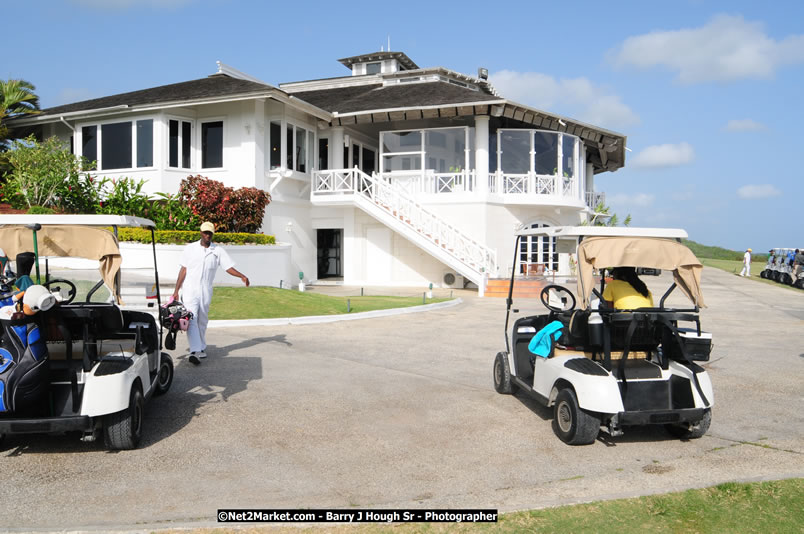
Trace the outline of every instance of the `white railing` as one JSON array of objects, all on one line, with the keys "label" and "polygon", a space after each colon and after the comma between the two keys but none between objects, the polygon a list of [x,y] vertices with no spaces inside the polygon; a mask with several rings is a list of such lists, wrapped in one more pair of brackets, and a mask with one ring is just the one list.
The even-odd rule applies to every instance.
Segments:
[{"label": "white railing", "polygon": [[586,192],[585,195],[586,201],[586,205],[594,210],[600,203],[605,204],[605,200],[606,196],[604,192]]},{"label": "white railing", "polygon": [[448,173],[437,173],[430,170],[424,171],[384,173],[382,179],[414,197],[420,194],[437,194],[470,193],[475,191],[475,171],[467,171]]},{"label": "white railing", "polygon": [[389,226],[401,224],[414,232],[422,240],[428,243],[441,254],[445,254],[466,267],[457,270],[479,285],[483,283],[483,276],[488,275],[495,276],[498,270],[496,252],[478,242],[422,206],[394,180],[387,181],[376,176],[370,176],[357,169],[320,171],[314,172],[311,199],[331,197],[335,195],[352,199],[357,205],[366,211],[373,213],[378,209],[388,217]]},{"label": "white railing", "polygon": [[577,194],[578,186],[578,179],[573,177],[565,177],[553,175],[541,175],[533,173],[515,174],[497,172],[489,175],[489,192],[493,194],[508,195],[549,195],[581,200],[580,195]]}]

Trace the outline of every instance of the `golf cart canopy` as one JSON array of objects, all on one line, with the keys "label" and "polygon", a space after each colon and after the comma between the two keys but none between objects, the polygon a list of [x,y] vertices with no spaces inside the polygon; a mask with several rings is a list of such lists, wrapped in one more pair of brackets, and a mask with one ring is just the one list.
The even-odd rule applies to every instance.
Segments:
[{"label": "golf cart canopy", "polygon": [[578,272],[577,293],[586,309],[589,305],[589,300],[595,285],[592,271],[624,266],[652,268],[672,271],[677,285],[692,303],[700,307],[705,307],[700,282],[702,265],[695,255],[679,240],[689,235],[682,229],[578,226],[556,226],[552,227],[532,228],[522,229],[516,233],[520,236],[541,235],[574,242],[581,240],[577,250]]},{"label": "golf cart canopy", "polygon": [[0,245],[10,259],[21,252],[34,252],[33,233],[30,225],[40,224],[41,228],[37,230],[37,247],[39,256],[72,257],[85,258],[98,261],[101,277],[106,285],[114,294],[115,302],[121,302],[114,281],[121,266],[122,260],[116,236],[105,228],[112,227],[154,227],[154,223],[147,219],[128,216],[102,215],[2,215],[0,219]]}]

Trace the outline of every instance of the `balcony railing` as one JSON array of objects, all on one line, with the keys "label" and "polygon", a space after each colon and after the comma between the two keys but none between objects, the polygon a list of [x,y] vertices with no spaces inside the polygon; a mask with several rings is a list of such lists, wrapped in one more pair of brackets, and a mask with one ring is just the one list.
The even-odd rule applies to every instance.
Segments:
[{"label": "balcony railing", "polygon": [[595,209],[599,205],[605,203],[606,196],[604,192],[586,192],[586,205],[592,209]]}]

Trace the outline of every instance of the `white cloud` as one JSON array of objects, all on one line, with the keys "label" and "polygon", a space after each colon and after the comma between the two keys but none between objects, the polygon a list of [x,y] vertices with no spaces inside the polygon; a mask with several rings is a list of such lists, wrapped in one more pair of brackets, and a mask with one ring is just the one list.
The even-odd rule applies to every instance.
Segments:
[{"label": "white cloud", "polygon": [[724,129],[727,131],[737,132],[750,131],[760,131],[765,130],[768,128],[763,124],[750,119],[736,119],[728,121]]},{"label": "white cloud", "polygon": [[666,144],[649,146],[631,158],[630,164],[635,167],[642,168],[660,168],[680,166],[692,162],[695,156],[694,150],[692,146],[685,142],[677,144]]},{"label": "white cloud", "polygon": [[758,199],[779,196],[781,193],[776,187],[770,184],[760,184],[756,185],[748,185],[740,187],[737,191],[737,195],[741,198],[746,199]]},{"label": "white cloud", "polygon": [[171,9],[184,6],[195,0],[72,0],[73,3],[92,9],[98,9],[110,11],[116,11],[128,9],[134,7],[162,8]]},{"label": "white cloud", "polygon": [[762,23],[746,21],[742,16],[717,15],[702,27],[667,31],[657,31],[627,38],[621,45],[610,53],[610,59],[618,66],[629,66],[644,69],[661,66],[678,73],[678,80],[684,83],[693,83],[717,81],[724,82],[743,79],[760,79],[771,78],[777,69],[785,65],[804,62],[804,34],[790,35],[779,41],[767,36]]},{"label": "white cloud", "polygon": [[621,101],[620,97],[602,86],[595,86],[588,78],[560,79],[541,73],[504,70],[490,74],[490,80],[502,97],[546,111],[559,108],[567,110],[566,114],[588,123],[614,129],[637,125],[640,121],[639,116]]},{"label": "white cloud", "polygon": [[635,193],[631,194],[621,193],[617,193],[619,194],[607,195],[607,202],[614,206],[621,206],[626,208],[631,207],[648,207],[652,205],[655,199],[655,195],[647,193]]}]

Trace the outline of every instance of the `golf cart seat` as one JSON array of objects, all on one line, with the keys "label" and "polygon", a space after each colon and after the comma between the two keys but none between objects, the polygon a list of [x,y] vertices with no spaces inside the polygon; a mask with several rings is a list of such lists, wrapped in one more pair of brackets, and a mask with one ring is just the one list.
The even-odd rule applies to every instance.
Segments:
[{"label": "golf cart seat", "polygon": [[[631,351],[651,351],[657,349],[662,340],[662,330],[660,325],[652,321],[644,312],[619,312],[611,314],[610,321],[611,351],[623,351],[627,348]],[[629,340],[628,334],[633,322],[636,322]]]}]

